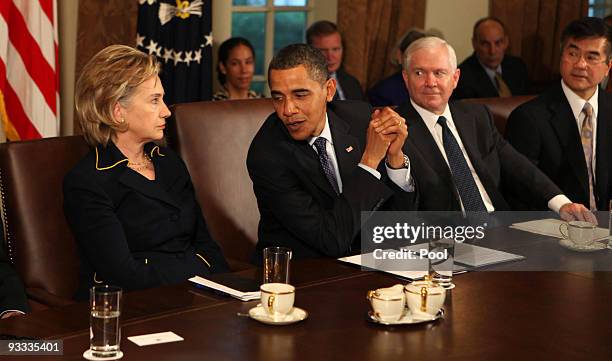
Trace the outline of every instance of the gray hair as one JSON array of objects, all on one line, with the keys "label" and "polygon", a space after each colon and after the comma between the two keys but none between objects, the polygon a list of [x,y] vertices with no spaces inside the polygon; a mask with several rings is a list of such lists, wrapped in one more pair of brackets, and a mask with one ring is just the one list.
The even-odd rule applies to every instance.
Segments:
[{"label": "gray hair", "polygon": [[410,62],[413,55],[416,51],[423,49],[429,49],[436,48],[441,46],[445,46],[447,50],[449,63],[452,71],[455,71],[457,68],[457,61],[456,54],[452,46],[444,40],[437,37],[431,36],[418,39],[408,46],[404,53],[403,58],[403,66],[405,71],[409,71]]}]

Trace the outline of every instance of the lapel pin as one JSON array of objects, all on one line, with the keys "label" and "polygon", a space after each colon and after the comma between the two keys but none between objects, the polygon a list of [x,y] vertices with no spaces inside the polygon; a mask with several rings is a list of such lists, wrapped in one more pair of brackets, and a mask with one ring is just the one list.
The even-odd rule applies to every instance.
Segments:
[{"label": "lapel pin", "polygon": [[348,152],[350,152],[354,149],[352,148],[354,147],[350,146],[345,149],[347,153]]}]

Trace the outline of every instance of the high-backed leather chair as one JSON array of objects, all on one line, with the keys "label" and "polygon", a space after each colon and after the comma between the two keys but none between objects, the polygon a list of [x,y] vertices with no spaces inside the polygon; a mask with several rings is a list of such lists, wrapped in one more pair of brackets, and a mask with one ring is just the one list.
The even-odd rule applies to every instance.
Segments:
[{"label": "high-backed leather chair", "polygon": [[0,144],[0,190],[2,197],[2,212],[9,257],[23,280],[29,298],[34,301],[34,309],[37,302],[51,307],[71,303],[78,281],[79,260],[75,241],[64,217],[62,184],[65,174],[88,152],[88,146],[80,135]]},{"label": "high-backed leather chair", "polygon": [[259,215],[256,200],[246,166],[246,157],[251,141],[268,115],[274,111],[270,98],[242,100],[178,104],[172,107],[172,116],[167,123],[167,139],[169,146],[177,150],[186,164],[192,178],[197,195],[211,233],[214,238],[220,245],[226,257],[236,260],[248,262],[253,253],[257,238],[257,230]]},{"label": "high-backed leather chair", "polygon": [[484,104],[491,112],[494,118],[494,120],[499,132],[503,135],[505,135],[505,130],[508,117],[513,110],[520,105],[534,98],[534,95],[528,95],[526,96],[516,96],[501,98],[502,97],[486,98],[463,99],[462,101],[471,103]]}]

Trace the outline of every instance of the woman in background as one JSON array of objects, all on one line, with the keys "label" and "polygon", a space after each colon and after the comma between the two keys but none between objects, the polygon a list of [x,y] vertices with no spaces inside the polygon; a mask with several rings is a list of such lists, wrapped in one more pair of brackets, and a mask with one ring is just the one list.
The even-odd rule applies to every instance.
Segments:
[{"label": "woman in background", "polygon": [[260,98],[261,95],[250,89],[251,83],[253,78],[255,62],[254,48],[249,41],[240,37],[233,37],[223,42],[219,49],[218,58],[217,73],[219,82],[223,88],[213,95],[213,100],[245,99],[252,98]]},{"label": "woman in background", "polygon": [[160,66],[154,57],[127,46],[113,45],[100,51],[86,64],[77,82],[75,101],[77,114],[85,139],[93,149],[64,178],[64,212],[78,245],[81,261],[79,288],[76,295],[77,300],[86,298],[90,287],[96,284],[112,284],[127,290],[141,289],[182,282],[195,275],[205,276],[212,273],[229,271],[229,267],[219,247],[210,236],[197,201],[189,174],[182,160],[172,150],[154,144],[164,137],[165,119],[171,115],[163,100],[164,90],[158,75]]}]

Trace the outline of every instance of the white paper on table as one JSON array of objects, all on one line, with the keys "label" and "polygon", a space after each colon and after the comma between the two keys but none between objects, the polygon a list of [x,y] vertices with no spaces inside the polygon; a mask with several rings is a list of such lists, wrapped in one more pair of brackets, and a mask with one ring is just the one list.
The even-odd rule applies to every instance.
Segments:
[{"label": "white paper on table", "polygon": [[[520,230],[536,234],[544,235],[559,238],[563,238],[559,228],[561,224],[565,223],[563,220],[550,218],[552,219],[546,219],[515,223],[508,227]],[[609,236],[607,229],[599,227],[595,228],[595,240],[599,240],[605,238]]]},{"label": "white paper on table", "polygon": [[489,248],[463,243],[456,243],[454,260],[455,262],[467,265],[471,267],[482,267],[495,264],[519,260],[526,258],[520,255],[515,254]]},{"label": "white paper on table", "polygon": [[[400,277],[411,280],[424,278],[428,273],[428,259],[415,259],[413,260],[403,260],[403,262],[410,262],[409,266],[406,267],[412,270],[404,271],[379,269],[374,268],[374,269]],[[371,256],[371,252],[367,254],[350,256],[348,257],[344,257],[337,259],[340,261],[357,265],[362,267],[362,256]],[[453,268],[453,274],[458,274],[466,272],[466,267],[454,263]],[[401,248],[419,252],[417,251],[423,247],[423,244],[416,244],[411,246]]]},{"label": "white paper on table", "polygon": [[243,292],[212,281],[199,276],[195,276],[187,280],[189,281],[198,284],[207,288],[213,289],[225,294],[229,295],[242,301],[248,301],[260,299],[260,291],[247,292]]},{"label": "white paper on table", "polygon": [[182,341],[185,339],[178,335],[173,332],[167,331],[169,332],[164,332],[158,333],[127,337],[129,340],[139,346],[145,346],[163,343]]}]

